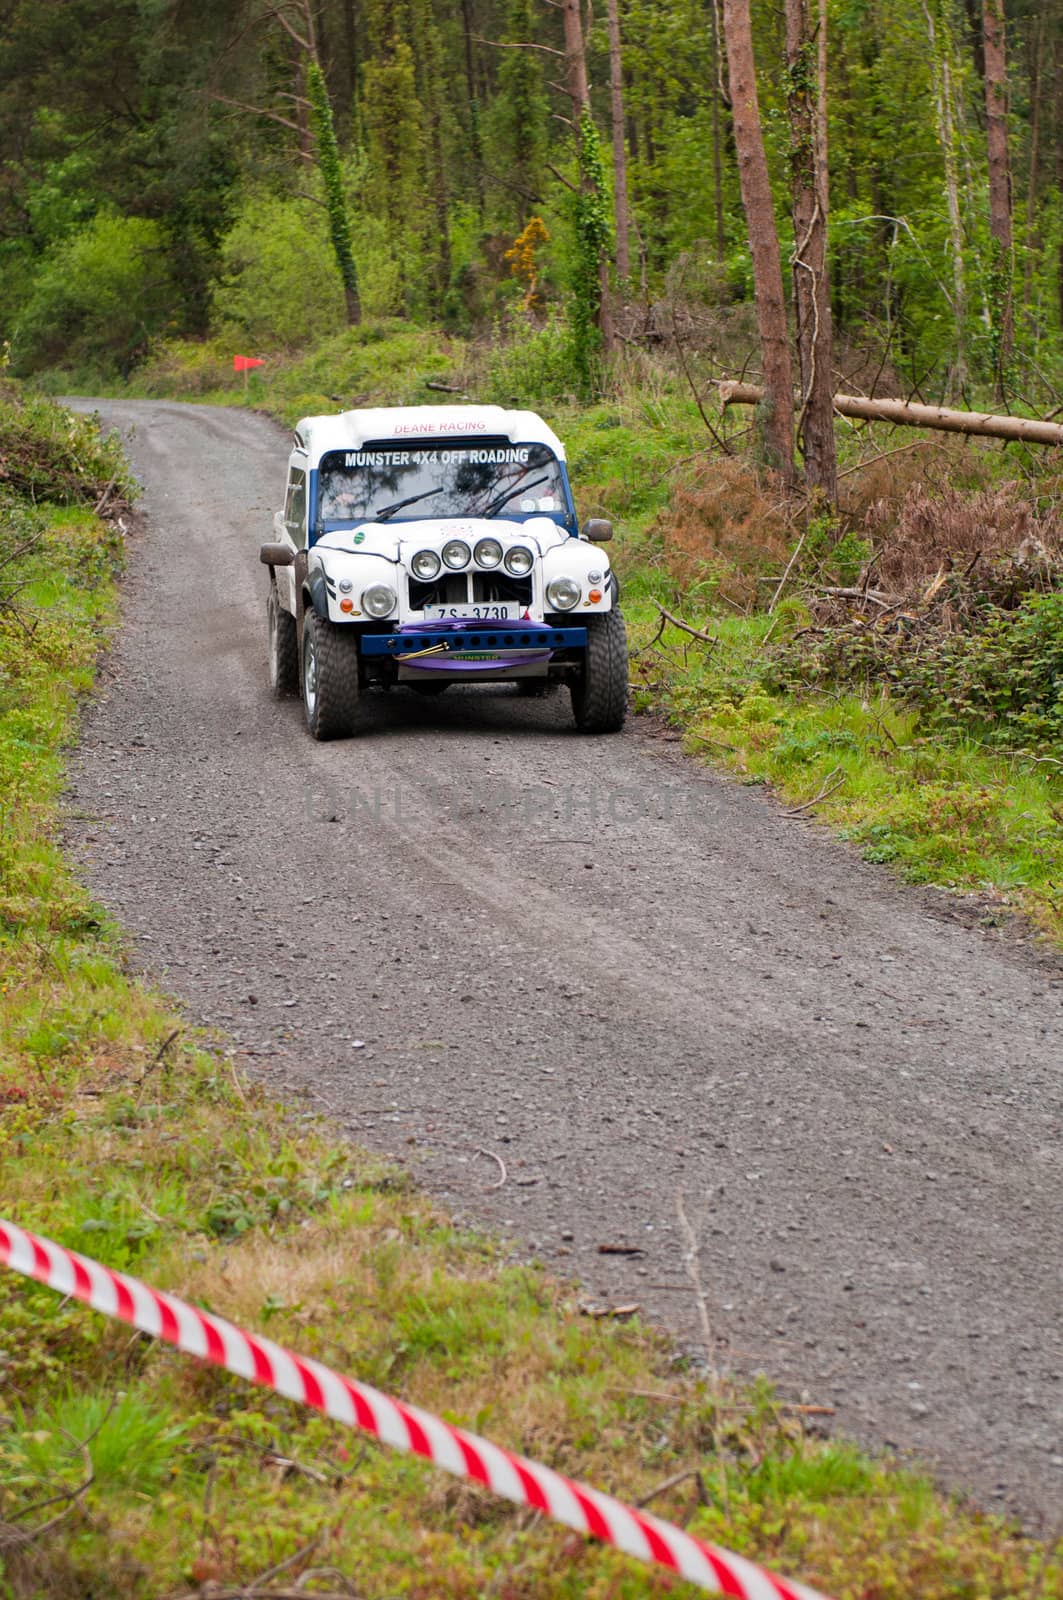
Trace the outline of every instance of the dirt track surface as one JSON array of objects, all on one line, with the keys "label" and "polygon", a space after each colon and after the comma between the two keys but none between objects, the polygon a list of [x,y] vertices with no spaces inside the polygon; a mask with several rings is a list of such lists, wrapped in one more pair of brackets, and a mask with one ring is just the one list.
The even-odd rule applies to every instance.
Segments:
[{"label": "dirt track surface", "polygon": [[[1049,1531],[1063,1508],[1063,1047],[1063,965],[1003,936],[966,927],[947,902],[908,891],[763,795],[684,760],[658,732],[590,740],[574,733],[566,697],[525,703],[507,687],[454,691],[429,702],[404,689],[377,697],[368,730],[356,741],[315,746],[303,729],[301,706],[270,702],[264,658],[266,574],[257,557],[283,489],[287,447],[283,431],[250,414],[164,403],[102,403],[99,410],[124,433],[145,493],[148,532],[133,542],[124,627],[73,769],[70,835],[97,896],[130,930],[139,966],[184,1001],[192,1018],[225,1028],[268,1084],[330,1110],[362,1144],[397,1155],[456,1215],[488,1225],[579,1281],[589,1302],[639,1305],[692,1349],[699,1343],[675,1206],[679,1194],[701,1235],[701,1270],[722,1366],[768,1373],[789,1394],[837,1407],[836,1432],[921,1457],[948,1483]],[[642,1256],[601,1256],[601,1244],[639,1246]]]}]

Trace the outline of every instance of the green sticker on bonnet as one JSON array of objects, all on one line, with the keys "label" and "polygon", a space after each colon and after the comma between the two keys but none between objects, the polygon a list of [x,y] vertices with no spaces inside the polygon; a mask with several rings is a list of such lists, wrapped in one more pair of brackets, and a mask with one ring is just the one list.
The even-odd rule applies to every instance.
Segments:
[{"label": "green sticker on bonnet", "polygon": [[357,545],[364,542],[365,536],[364,530],[358,530],[353,536],[353,542]]}]

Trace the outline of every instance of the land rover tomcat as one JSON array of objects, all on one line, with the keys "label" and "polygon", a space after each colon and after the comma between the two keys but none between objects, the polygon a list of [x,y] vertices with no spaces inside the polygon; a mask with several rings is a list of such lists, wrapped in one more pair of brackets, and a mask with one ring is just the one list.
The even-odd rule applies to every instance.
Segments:
[{"label": "land rover tomcat", "polygon": [[366,692],[399,684],[426,695],[471,682],[513,682],[521,695],[543,694],[557,682],[568,686],[576,725],[588,734],[618,731],[624,722],[628,687],[626,637],[615,576],[597,543],[612,538],[612,525],[597,518],[578,523],[561,442],[538,415],[490,406],[444,406],[357,410],[300,421],[290,455],[284,508],[274,516],[274,539],[260,550],[270,578],[267,605],[269,680],[274,697],[301,694],[309,732],[319,741],[356,733]]}]

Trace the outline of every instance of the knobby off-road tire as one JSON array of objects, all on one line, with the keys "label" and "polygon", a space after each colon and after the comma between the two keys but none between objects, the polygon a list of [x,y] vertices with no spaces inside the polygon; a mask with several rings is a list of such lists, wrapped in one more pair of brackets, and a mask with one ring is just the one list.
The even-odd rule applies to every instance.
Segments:
[{"label": "knobby off-road tire", "polygon": [[353,630],[332,624],[307,610],[303,626],[302,681],[304,708],[308,730],[316,740],[322,741],[349,736],[354,732],[359,706],[360,694],[357,640]]},{"label": "knobby off-road tire", "polygon": [[271,696],[278,701],[296,695],[299,691],[298,639],[295,619],[281,607],[276,590],[272,586],[267,601],[268,664]]},{"label": "knobby off-road tire", "polygon": [[628,659],[625,624],[621,613],[615,609],[604,615],[587,618],[588,643],[582,673],[571,689],[573,711],[577,727],[582,733],[596,734],[616,732],[622,728],[626,715],[628,692]]}]

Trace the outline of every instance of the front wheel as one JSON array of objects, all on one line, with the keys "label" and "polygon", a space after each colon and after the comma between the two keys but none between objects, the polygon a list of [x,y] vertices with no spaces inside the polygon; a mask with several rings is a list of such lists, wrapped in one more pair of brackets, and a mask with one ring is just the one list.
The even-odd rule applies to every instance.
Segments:
[{"label": "front wheel", "polygon": [[605,614],[586,619],[588,640],[582,671],[571,687],[573,712],[578,730],[592,734],[617,732],[622,728],[626,715],[628,688],[628,657],[625,624],[621,613],[615,609]]},{"label": "front wheel", "polygon": [[273,698],[279,700],[299,694],[298,644],[295,619],[281,607],[276,589],[272,585],[267,602],[268,663],[270,690]]},{"label": "front wheel", "polygon": [[302,683],[304,708],[308,730],[317,741],[349,736],[354,731],[360,699],[359,670],[356,635],[350,628],[334,625],[309,610],[304,617],[302,660]]}]

